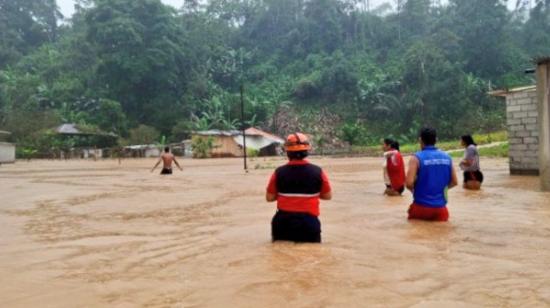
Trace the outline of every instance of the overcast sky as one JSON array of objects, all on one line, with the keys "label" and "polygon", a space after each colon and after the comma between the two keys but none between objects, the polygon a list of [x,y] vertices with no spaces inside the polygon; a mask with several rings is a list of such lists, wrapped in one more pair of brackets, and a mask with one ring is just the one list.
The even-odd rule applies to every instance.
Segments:
[{"label": "overcast sky", "polygon": [[[57,0],[58,6],[59,6],[62,13],[66,18],[70,18],[72,15],[74,11],[74,0]],[[180,8],[185,0],[161,0],[163,3],[171,5],[175,7],[176,8]],[[389,1],[387,0],[371,0],[371,5],[373,8],[377,6],[382,3]],[[516,1],[508,1],[510,9],[511,7],[512,9]]]},{"label": "overcast sky", "polygon": [[[67,18],[68,18],[73,15],[74,9],[74,0],[57,0],[57,3],[63,15]],[[180,8],[185,0],[161,0],[163,3],[171,5],[175,7],[176,8]],[[389,1],[387,0],[371,0],[371,7],[375,7],[380,4]]]},{"label": "overcast sky", "polygon": [[[63,15],[67,18],[69,18],[74,12],[74,0],[57,0],[57,3]],[[163,3],[171,5],[177,8],[181,7],[184,1],[185,0],[161,0]]]}]

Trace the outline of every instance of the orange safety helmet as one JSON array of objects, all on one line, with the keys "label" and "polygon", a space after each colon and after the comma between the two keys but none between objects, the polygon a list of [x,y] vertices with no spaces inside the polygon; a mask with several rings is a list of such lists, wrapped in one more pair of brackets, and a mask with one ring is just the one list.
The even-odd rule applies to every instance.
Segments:
[{"label": "orange safety helmet", "polygon": [[285,150],[288,152],[294,152],[307,151],[311,150],[311,146],[309,140],[309,139],[305,134],[299,133],[293,133],[295,134],[290,134],[287,138],[285,145]]}]

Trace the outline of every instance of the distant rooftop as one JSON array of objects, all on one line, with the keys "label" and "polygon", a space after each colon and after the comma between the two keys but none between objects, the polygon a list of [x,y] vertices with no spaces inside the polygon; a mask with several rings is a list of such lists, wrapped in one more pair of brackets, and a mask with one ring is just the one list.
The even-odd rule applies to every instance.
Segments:
[{"label": "distant rooftop", "polygon": [[241,134],[241,131],[235,130],[222,130],[212,129],[214,130],[198,131],[194,132],[194,134],[204,136],[233,136]]},{"label": "distant rooftop", "polygon": [[[225,136],[229,137],[242,135],[242,131],[236,130],[222,130],[212,129],[214,130],[198,131],[194,132],[195,135],[206,136]],[[272,134],[253,127],[251,127],[245,130],[245,136],[261,136],[272,140],[279,143],[284,143],[284,140],[281,138]]]},{"label": "distant rooftop", "polygon": [[529,85],[531,86],[515,87],[517,88],[506,89],[496,90],[488,92],[489,95],[494,96],[499,96],[504,97],[510,94],[512,94],[522,92],[527,92],[536,91],[536,85]]},{"label": "distant rooftop", "polygon": [[117,137],[117,135],[113,133],[107,133],[102,131],[95,127],[91,127],[79,125],[72,123],[66,123],[61,125],[54,129],[55,132],[62,135],[71,135],[94,136],[102,136]]}]

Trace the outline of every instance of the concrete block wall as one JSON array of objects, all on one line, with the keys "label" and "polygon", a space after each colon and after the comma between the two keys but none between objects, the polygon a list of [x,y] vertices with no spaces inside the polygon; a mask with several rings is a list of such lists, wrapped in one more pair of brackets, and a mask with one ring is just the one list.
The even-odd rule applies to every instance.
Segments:
[{"label": "concrete block wall", "polygon": [[539,174],[538,150],[539,146],[539,123],[537,94],[536,89],[530,89],[524,91],[511,93],[506,96],[507,114],[507,123],[510,147],[509,152],[511,174]]},{"label": "concrete block wall", "polygon": [[0,164],[3,163],[11,163],[15,162],[15,145],[10,143],[0,142]]}]

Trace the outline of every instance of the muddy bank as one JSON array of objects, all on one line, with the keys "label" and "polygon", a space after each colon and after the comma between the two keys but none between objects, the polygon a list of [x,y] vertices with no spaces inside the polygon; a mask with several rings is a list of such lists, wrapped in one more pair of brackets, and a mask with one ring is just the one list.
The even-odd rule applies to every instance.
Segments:
[{"label": "muddy bank", "polygon": [[283,161],[258,159],[250,164],[257,168],[246,175],[241,170],[241,160],[183,161],[184,171],[165,178],[148,172],[154,160],[126,160],[119,166],[116,161],[42,161],[24,162],[0,167],[0,307],[64,306],[227,307],[278,307],[284,304],[301,307],[344,307],[387,306],[393,307],[488,306],[550,306],[550,272],[545,269],[550,262],[550,194],[538,192],[538,178],[508,175],[507,162],[503,160],[482,161],[487,183],[482,192],[464,192],[460,187],[449,192],[451,221],[445,224],[407,222],[405,213],[412,196],[390,199],[382,196],[380,161],[376,159],[354,158],[350,159],[313,159],[325,168],[333,184],[334,200],[320,205],[324,244],[320,245],[271,244],[269,223],[275,207],[264,202],[264,189],[272,169]]}]

